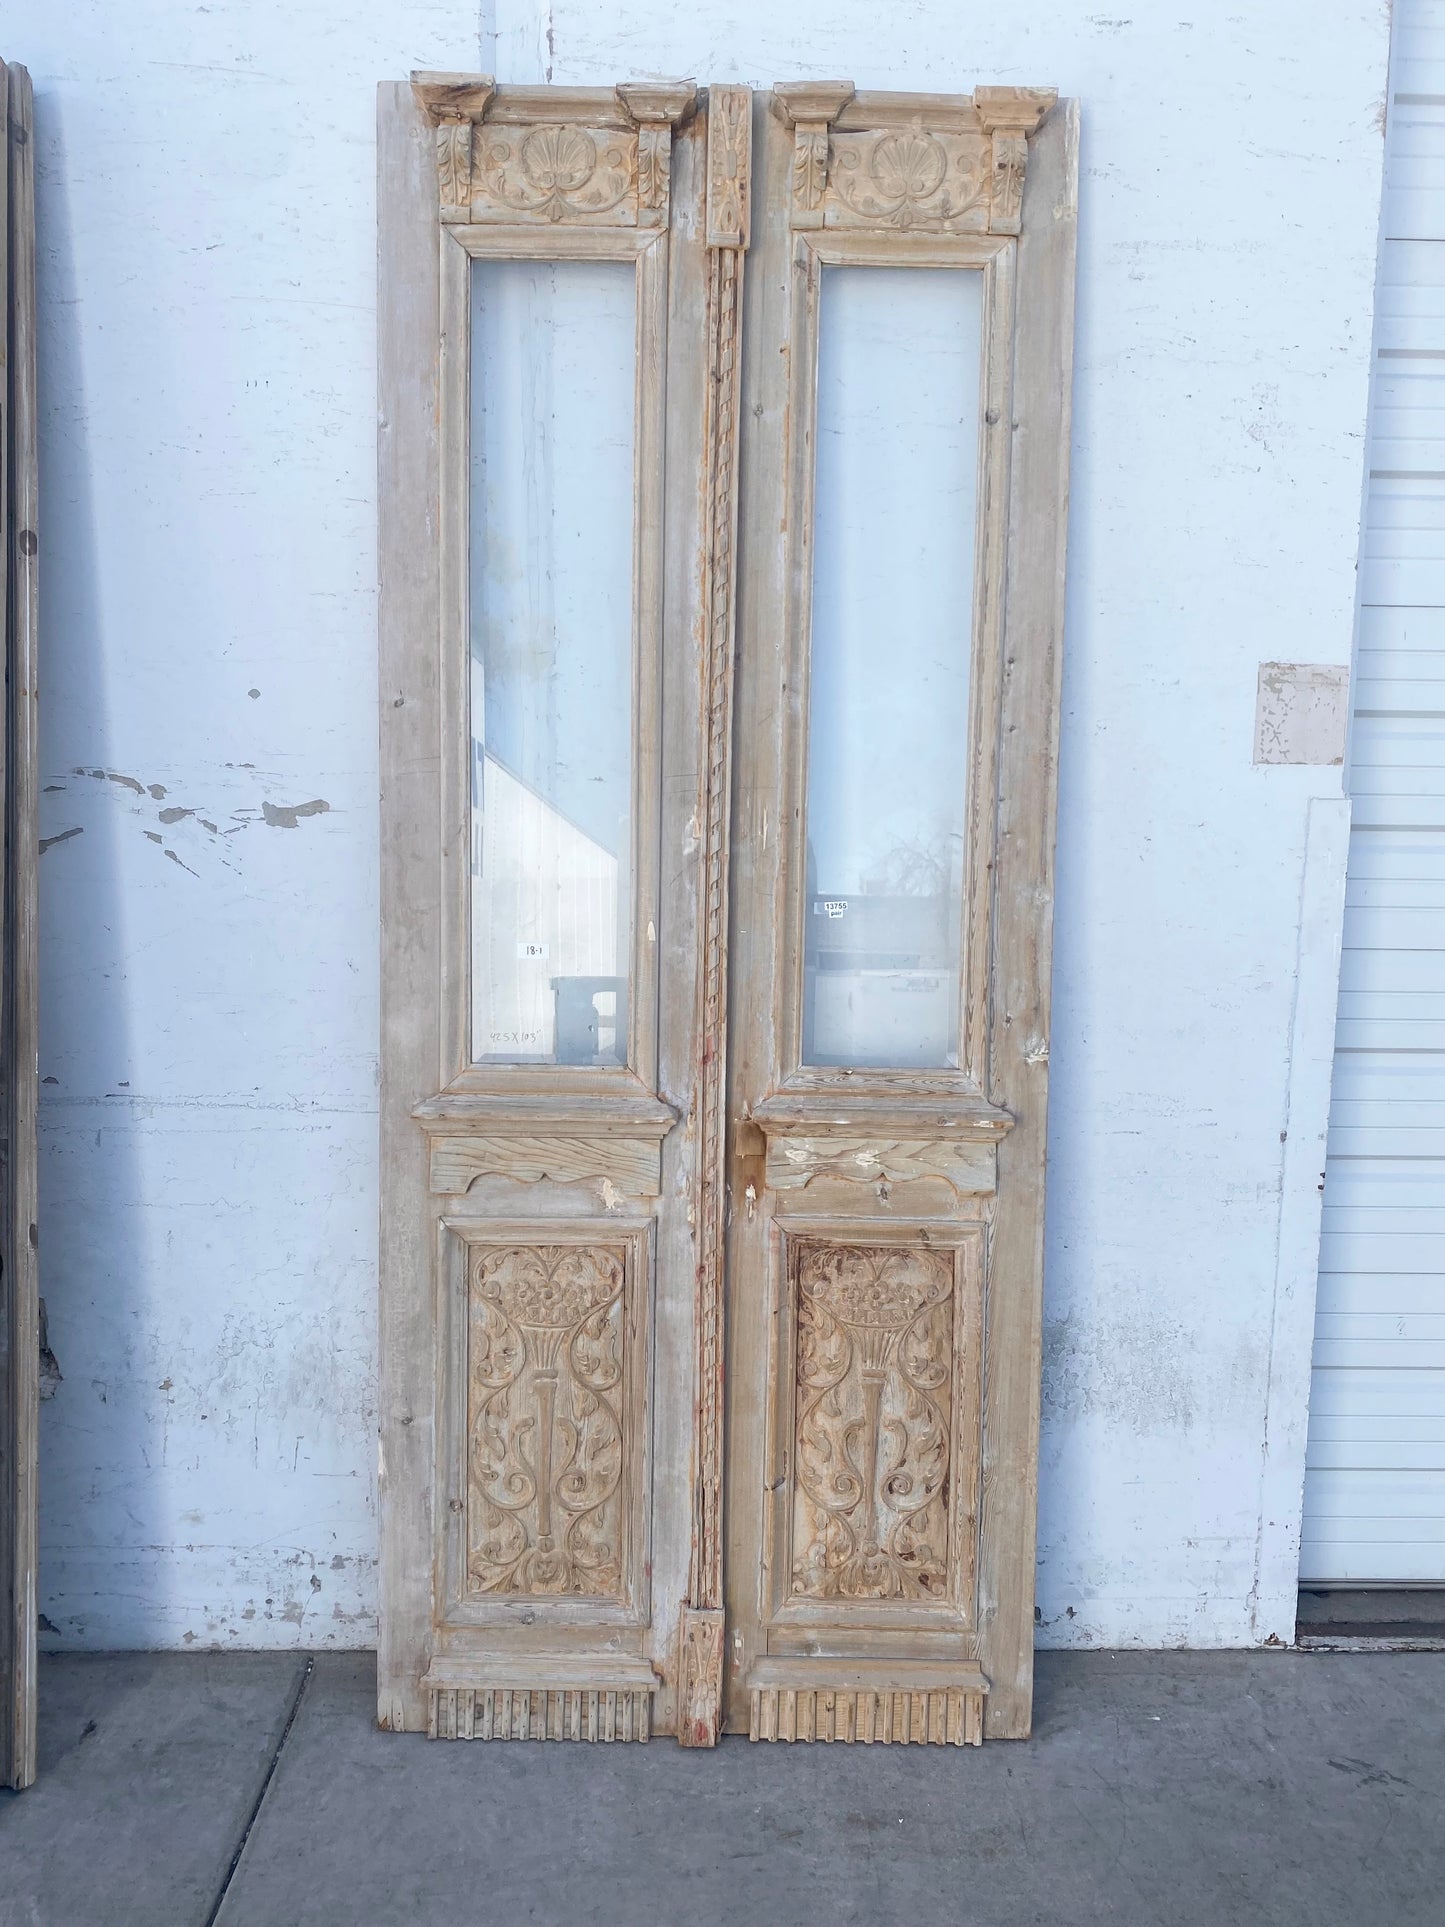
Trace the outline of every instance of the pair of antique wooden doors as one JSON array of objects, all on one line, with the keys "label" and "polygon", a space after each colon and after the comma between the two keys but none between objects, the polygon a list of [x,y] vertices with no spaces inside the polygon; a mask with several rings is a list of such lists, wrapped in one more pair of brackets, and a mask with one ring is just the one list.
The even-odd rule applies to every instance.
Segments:
[{"label": "pair of antique wooden doors", "polygon": [[1052,859],[1076,191],[1075,117],[1050,91],[981,87],[972,96],[860,94],[849,84],[514,89],[477,76],[426,76],[383,90],[380,123],[383,905],[381,1724],[451,1738],[765,1738],[972,1743],[1029,1730]]}]

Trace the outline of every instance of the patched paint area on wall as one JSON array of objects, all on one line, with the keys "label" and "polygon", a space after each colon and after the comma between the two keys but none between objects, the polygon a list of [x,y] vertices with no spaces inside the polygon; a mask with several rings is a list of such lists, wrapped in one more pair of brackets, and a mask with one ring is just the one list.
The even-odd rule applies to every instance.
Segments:
[{"label": "patched paint area on wall", "polygon": [[1253,760],[1258,765],[1340,765],[1344,762],[1349,706],[1349,666],[1342,664],[1269,663],[1259,665]]}]

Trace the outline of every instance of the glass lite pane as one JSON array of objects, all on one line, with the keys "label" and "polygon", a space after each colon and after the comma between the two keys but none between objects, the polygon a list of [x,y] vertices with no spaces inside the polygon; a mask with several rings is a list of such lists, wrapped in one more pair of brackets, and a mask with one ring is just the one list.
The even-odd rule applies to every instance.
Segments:
[{"label": "glass lite pane", "polygon": [[982,334],[982,276],[966,270],[828,266],[823,271],[820,315],[808,758],[804,1061],[811,1064],[909,1068],[957,1066],[970,672]]},{"label": "glass lite pane", "polygon": [[629,263],[480,261],[473,263],[471,471],[472,1055],[479,1062],[625,1064],[631,936],[632,648],[635,272]]}]

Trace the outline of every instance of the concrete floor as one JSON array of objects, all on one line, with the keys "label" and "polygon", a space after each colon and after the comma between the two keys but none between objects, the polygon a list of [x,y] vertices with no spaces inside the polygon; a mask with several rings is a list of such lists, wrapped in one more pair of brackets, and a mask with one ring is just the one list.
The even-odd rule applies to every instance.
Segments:
[{"label": "concrete floor", "polygon": [[682,1752],[669,1740],[638,1746],[436,1744],[375,1731],[372,1656],[211,1655],[54,1657],[41,1665],[41,1780],[25,1795],[0,1795],[0,1925],[13,1927],[516,1927],[519,1922],[589,1927],[845,1927],[1095,1927],[1408,1927],[1445,1921],[1445,1655],[1099,1654],[1040,1656],[1035,1739],[974,1750],[724,1744],[715,1754]]}]

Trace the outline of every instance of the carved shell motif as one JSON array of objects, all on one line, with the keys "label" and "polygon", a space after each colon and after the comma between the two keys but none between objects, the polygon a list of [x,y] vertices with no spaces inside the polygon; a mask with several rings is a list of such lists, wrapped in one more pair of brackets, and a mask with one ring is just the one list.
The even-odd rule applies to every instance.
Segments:
[{"label": "carved shell motif", "polygon": [[495,201],[514,212],[542,217],[552,222],[598,216],[616,209],[633,190],[635,177],[635,138],[606,135],[571,125],[535,125],[519,137],[492,135],[485,147],[482,166],[486,188]]},{"label": "carved shell motif", "polygon": [[980,203],[986,194],[985,144],[979,140],[955,136],[939,137],[920,127],[909,131],[852,137],[838,142],[829,180],[841,202],[858,218],[907,230],[916,227],[937,227],[956,220]]}]

